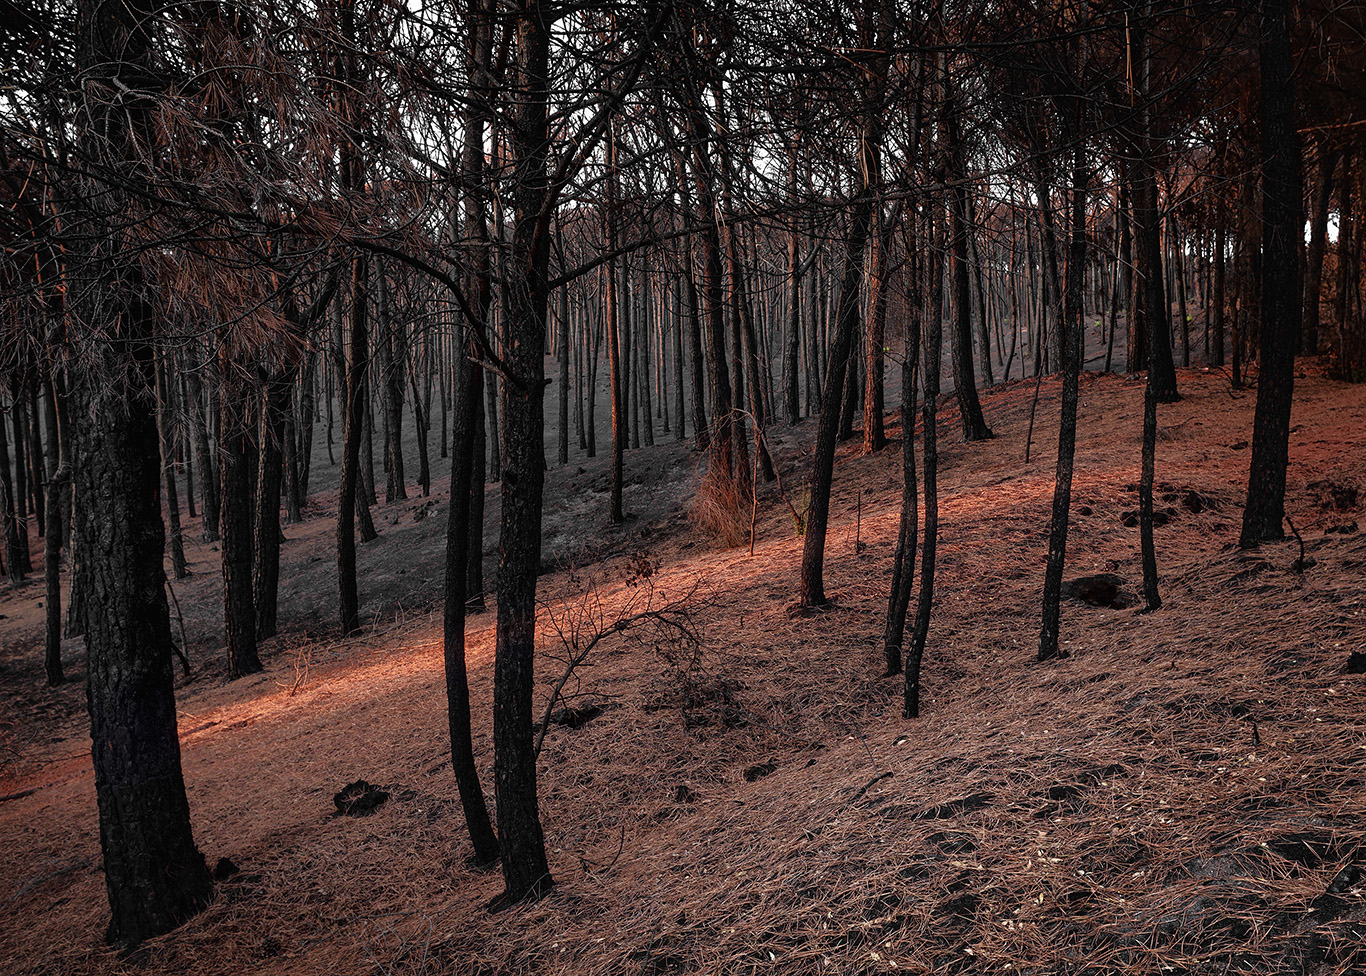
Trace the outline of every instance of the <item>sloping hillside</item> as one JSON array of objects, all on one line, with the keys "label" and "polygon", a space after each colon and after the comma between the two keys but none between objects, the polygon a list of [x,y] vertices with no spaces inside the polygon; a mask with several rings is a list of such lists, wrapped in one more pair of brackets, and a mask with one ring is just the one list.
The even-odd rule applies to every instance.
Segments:
[{"label": "sloping hillside", "polygon": [[[282,599],[285,635],[268,650],[266,675],[227,686],[213,668],[180,689],[180,729],[196,839],[212,865],[228,858],[214,905],[181,929],[122,961],[101,944],[106,909],[80,687],[38,688],[39,588],[2,592],[6,744],[0,813],[0,954],[17,974],[565,973],[1208,972],[1337,973],[1366,968],[1366,678],[1348,657],[1365,649],[1366,389],[1302,376],[1293,423],[1289,510],[1311,564],[1296,572],[1297,542],[1236,550],[1254,397],[1214,373],[1181,371],[1184,400],[1160,412],[1158,553],[1165,607],[1153,614],[1064,603],[1062,662],[1034,664],[1056,435],[1057,382],[1043,383],[1029,463],[1023,461],[1034,383],[1015,383],[984,395],[996,441],[960,445],[950,409],[941,476],[941,555],[921,720],[901,720],[899,679],[883,677],[879,639],[899,509],[900,441],[878,456],[839,453],[826,579],[837,607],[814,617],[793,614],[800,540],[773,489],[760,501],[754,549],[715,550],[680,514],[695,474],[682,446],[631,453],[640,515],[624,532],[607,531],[596,466],[552,472],[552,531],[574,536],[543,576],[542,693],[560,680],[568,645],[628,614],[662,609],[701,641],[649,619],[601,643],[564,685],[573,714],[550,726],[541,756],[542,812],[558,887],[546,900],[492,916],[483,909],[501,878],[474,872],[447,758],[437,582],[444,514],[412,522],[416,501],[377,513],[400,518],[371,553],[371,629],[349,642],[331,638],[327,502],[284,551],[295,597]],[[1142,386],[1138,379],[1087,374],[1083,384],[1068,576],[1111,571],[1141,590],[1135,510]],[[490,765],[491,614],[474,618],[471,653],[477,754]],[[179,592],[199,664],[213,644],[214,556],[195,549],[203,571]],[[776,433],[787,493],[799,507],[809,425]],[[332,794],[358,778],[383,786],[390,799],[367,817],[336,816]]]}]

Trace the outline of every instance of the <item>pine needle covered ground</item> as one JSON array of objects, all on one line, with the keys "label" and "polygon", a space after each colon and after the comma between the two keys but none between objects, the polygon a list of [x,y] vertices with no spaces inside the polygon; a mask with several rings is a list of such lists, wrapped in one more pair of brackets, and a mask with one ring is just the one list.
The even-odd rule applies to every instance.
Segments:
[{"label": "pine needle covered ground", "polygon": [[[991,390],[983,399],[997,441],[958,444],[954,411],[944,416],[940,566],[921,720],[901,720],[899,679],[882,678],[881,628],[899,508],[900,442],[870,458],[845,445],[838,456],[827,562],[828,613],[793,615],[800,544],[786,505],[769,489],[758,510],[755,546],[717,551],[683,515],[698,474],[680,445],[632,453],[627,503],[639,516],[624,532],[607,530],[602,460],[551,472],[539,712],[573,643],[627,613],[672,605],[699,645],[649,620],[601,642],[572,675],[540,756],[541,805],[557,888],[545,901],[490,916],[483,906],[502,889],[500,875],[474,872],[447,756],[438,603],[445,506],[414,522],[419,500],[378,509],[382,539],[361,551],[369,628],[351,641],[335,640],[327,496],[286,546],[281,638],[265,647],[267,674],[227,685],[216,662],[217,555],[192,544],[198,575],[176,587],[199,676],[178,689],[184,763],[196,839],[212,865],[226,858],[211,908],[125,960],[102,945],[106,911],[81,687],[40,688],[41,583],[2,591],[0,953],[13,974],[555,974],[1001,972],[1074,973],[1338,973],[1366,969],[1366,675],[1351,673],[1348,655],[1366,650],[1366,537],[1357,529],[1366,495],[1366,390],[1303,374],[1297,382],[1288,508],[1312,564],[1296,572],[1297,541],[1236,550],[1254,398],[1216,373],[1181,371],[1182,402],[1160,411],[1157,542],[1165,607],[1153,615],[1064,603],[1062,662],[1034,664],[1056,435],[1057,381],[1043,383],[1030,462],[1023,462],[1033,381]],[[1067,577],[1109,571],[1141,592],[1137,528],[1124,524],[1137,502],[1142,383],[1133,377],[1084,376]],[[488,770],[492,614],[473,618],[470,654],[478,756]],[[774,438],[790,497],[799,506],[809,423]],[[357,778],[382,786],[390,798],[368,817],[337,816],[332,795]]]}]

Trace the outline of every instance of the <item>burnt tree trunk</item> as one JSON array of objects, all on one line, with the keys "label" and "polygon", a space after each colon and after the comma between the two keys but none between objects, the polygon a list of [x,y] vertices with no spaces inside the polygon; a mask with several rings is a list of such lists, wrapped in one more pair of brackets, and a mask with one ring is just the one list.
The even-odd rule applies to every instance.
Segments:
[{"label": "burnt tree trunk", "polygon": [[1298,254],[1303,231],[1300,155],[1295,125],[1293,63],[1288,24],[1288,0],[1262,0],[1262,38],[1260,40],[1263,219],[1260,363],[1247,498],[1239,544],[1243,549],[1283,537],[1284,501],[1294,377],[1294,352],[1300,332],[1301,298]]},{"label": "burnt tree trunk", "polygon": [[246,407],[245,370],[228,360],[225,353],[220,373],[220,439],[219,443],[221,544],[225,632],[229,677],[233,679],[264,670],[258,656],[253,586],[253,537],[249,431]]},{"label": "burnt tree trunk", "polygon": [[[154,360],[155,312],[149,302],[137,255],[123,252],[121,234],[92,232],[124,222],[121,191],[84,181],[90,211],[75,263],[86,279],[85,301],[73,310],[83,369],[77,381],[73,416],[80,418],[73,509],[89,610],[84,616],[88,666],[87,693],[104,874],[111,912],[108,937],[129,946],[173,929],[208,904],[212,893],[208,869],[193,840],[182,772],[172,682],[172,645],[163,566],[165,536],[160,509]],[[91,157],[131,179],[151,137],[151,103],[115,84],[119,74],[142,79],[152,75],[152,9],[140,0],[113,6],[82,0],[78,8],[77,61],[92,114],[82,116],[78,135]]]},{"label": "burnt tree trunk", "polygon": [[548,292],[549,230],[540,219],[549,195],[547,170],[550,141],[548,115],[549,44],[548,17],[537,0],[519,0],[509,27],[515,38],[507,85],[515,108],[507,133],[515,176],[511,194],[515,217],[506,270],[508,283],[507,339],[503,349],[509,377],[503,382],[506,441],[504,445],[493,712],[498,823],[505,889],[498,902],[505,905],[546,892],[552,885],[539,813],[532,718],[537,578],[540,563],[544,462],[543,442],[545,324]]},{"label": "burnt tree trunk", "polygon": [[1085,359],[1084,282],[1086,255],[1086,197],[1088,176],[1082,130],[1083,110],[1078,98],[1069,135],[1076,141],[1072,171],[1071,206],[1071,228],[1063,301],[1063,382],[1058,450],[1048,552],[1043,593],[1042,621],[1037,659],[1041,661],[1068,657],[1068,652],[1059,643],[1062,581],[1067,544],[1077,424],[1079,376]]}]

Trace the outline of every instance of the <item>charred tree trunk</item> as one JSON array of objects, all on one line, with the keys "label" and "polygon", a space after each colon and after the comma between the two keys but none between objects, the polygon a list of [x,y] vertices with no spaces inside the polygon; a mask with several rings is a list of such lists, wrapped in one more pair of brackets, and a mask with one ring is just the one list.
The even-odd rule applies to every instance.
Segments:
[{"label": "charred tree trunk", "polygon": [[1067,543],[1076,438],[1079,376],[1085,359],[1084,282],[1086,255],[1086,197],[1088,176],[1082,130],[1083,108],[1078,98],[1069,134],[1075,143],[1072,171],[1071,206],[1071,229],[1063,304],[1063,382],[1059,439],[1048,553],[1043,594],[1042,621],[1038,653],[1038,661],[1067,657],[1069,652],[1059,644],[1061,590]]},{"label": "charred tree trunk", "polygon": [[903,703],[903,718],[919,718],[921,691],[921,671],[932,610],[937,551],[938,516],[937,479],[937,405],[940,389],[940,375],[942,355],[943,284],[944,223],[942,219],[935,220],[928,261],[928,285],[930,289],[929,329],[924,352],[923,368],[925,385],[922,403],[922,415],[924,450],[924,535],[921,551],[921,578],[911,645],[906,657]]},{"label": "charred tree trunk", "polygon": [[165,493],[165,508],[170,524],[169,539],[173,572],[176,579],[185,579],[189,574],[183,544],[175,471],[175,452],[173,432],[173,406],[164,358],[164,354],[158,353],[155,361],[158,404],[157,418],[159,441],[162,458],[163,481]]},{"label": "charred tree trunk", "polygon": [[219,447],[220,471],[221,557],[223,581],[224,617],[228,670],[230,679],[261,672],[263,668],[258,656],[253,586],[253,534],[249,433],[247,414],[244,370],[223,355],[220,381],[220,438]]},{"label": "charred tree trunk", "polygon": [[257,640],[263,640],[276,635],[278,628],[278,601],[280,566],[282,474],[284,469],[283,446],[288,436],[287,423],[295,370],[285,369],[265,377],[262,384],[261,413],[259,422],[258,465],[254,519],[255,557],[253,571],[253,589]]},{"label": "charred tree trunk", "polygon": [[[82,369],[72,415],[80,418],[73,512],[90,612],[85,614],[92,752],[105,880],[112,915],[107,937],[128,947],[172,929],[207,905],[212,895],[209,872],[192,836],[180,758],[171,670],[172,643],[164,577],[164,531],[160,509],[154,349],[156,322],[136,254],[124,253],[121,234],[96,230],[124,223],[123,191],[83,180],[90,211],[75,260],[86,281],[82,304],[73,309]],[[102,167],[117,167],[122,179],[137,179],[138,161],[151,144],[151,100],[115,83],[121,73],[155,83],[151,7],[139,0],[113,6],[82,0],[78,9],[77,60],[91,115],[81,115],[78,137]]]},{"label": "charred tree trunk", "polygon": [[823,577],[824,557],[834,458],[848,363],[859,316],[859,293],[874,201],[870,193],[869,178],[871,167],[869,139],[872,134],[866,130],[861,141],[862,171],[851,215],[849,235],[846,241],[836,318],[836,331],[831,347],[812,464],[810,491],[801,563],[799,601],[804,609],[828,606]]},{"label": "charred tree trunk", "polygon": [[993,435],[985,420],[977,391],[973,359],[972,314],[968,260],[968,239],[966,170],[956,107],[950,107],[945,113],[948,117],[945,131],[948,141],[946,149],[955,186],[950,192],[950,224],[951,228],[950,277],[952,292],[953,334],[951,356],[964,440],[969,442],[990,439]]},{"label": "charred tree trunk", "polygon": [[516,39],[507,83],[515,107],[508,134],[515,177],[511,195],[515,216],[508,262],[508,339],[503,348],[509,375],[503,384],[506,437],[501,495],[499,590],[494,687],[495,782],[505,890],[499,904],[508,904],[545,893],[552,885],[539,813],[532,717],[537,579],[540,562],[544,465],[543,436],[545,327],[548,291],[548,229],[540,219],[549,198],[547,164],[550,141],[548,118],[549,41],[548,16],[537,0],[519,0],[509,27]]},{"label": "charred tree trunk", "polygon": [[364,376],[368,343],[366,320],[368,285],[367,258],[358,253],[352,258],[351,304],[348,342],[346,348],[343,447],[340,478],[336,545],[339,589],[339,613],[341,632],[344,636],[358,632],[360,628],[355,542],[356,509],[360,478],[360,453],[364,421]]},{"label": "charred tree trunk", "polygon": [[1283,537],[1284,501],[1294,377],[1294,352],[1300,332],[1301,298],[1298,252],[1303,233],[1300,155],[1295,124],[1293,62],[1288,23],[1288,0],[1262,0],[1262,38],[1260,39],[1263,221],[1260,365],[1247,499],[1240,538],[1242,548]]},{"label": "charred tree trunk", "polygon": [[906,272],[910,287],[906,300],[908,317],[903,351],[901,409],[903,436],[902,470],[903,474],[902,502],[898,534],[889,589],[887,618],[883,638],[886,676],[902,673],[902,651],[907,613],[913,586],[918,532],[918,492],[914,441],[915,437],[916,379],[921,337],[922,314],[917,262],[914,251],[916,227],[915,214],[909,217],[910,230],[905,235],[907,250]]}]

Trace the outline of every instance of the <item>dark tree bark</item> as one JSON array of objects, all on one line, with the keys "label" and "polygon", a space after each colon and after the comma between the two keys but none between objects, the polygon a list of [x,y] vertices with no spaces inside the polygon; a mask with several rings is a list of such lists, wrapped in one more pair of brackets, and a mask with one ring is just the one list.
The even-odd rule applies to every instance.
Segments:
[{"label": "dark tree bark", "polygon": [[1309,355],[1318,354],[1323,270],[1327,228],[1334,174],[1340,157],[1339,151],[1320,149],[1319,180],[1315,188],[1313,207],[1310,214],[1310,239],[1308,248],[1303,316],[1302,351]]},{"label": "dark tree bark", "polygon": [[951,230],[950,275],[952,294],[953,331],[951,357],[964,440],[969,442],[989,439],[994,436],[985,421],[977,390],[973,359],[972,312],[968,260],[968,234],[966,172],[957,108],[946,109],[947,122],[945,130],[948,140],[946,150],[956,186],[950,190],[950,218]]},{"label": "dark tree bark", "polygon": [[227,359],[226,354],[221,358],[220,383],[220,439],[219,443],[220,481],[221,554],[226,644],[229,677],[233,679],[264,670],[258,656],[253,586],[253,534],[249,431],[246,407],[245,370]]},{"label": "dark tree bark", "polygon": [[342,635],[357,633],[360,628],[355,542],[357,494],[360,487],[361,445],[364,423],[364,380],[368,343],[367,329],[368,259],[361,253],[352,258],[351,289],[351,306],[346,351],[343,442],[336,541],[339,591],[339,616]]},{"label": "dark tree bark", "polygon": [[[468,193],[463,201],[464,237],[469,246],[467,288],[479,321],[465,324],[460,334],[466,339],[458,357],[450,487],[451,495],[445,567],[444,656],[452,766],[477,864],[490,864],[498,857],[499,844],[491,823],[473,753],[468,683],[465,654],[465,633],[472,537],[477,538],[478,552],[473,553],[476,564],[482,566],[482,521],[483,485],[474,486],[471,479],[482,476],[482,446],[476,432],[483,413],[482,368],[475,363],[479,352],[473,329],[485,326],[491,295],[486,215],[482,198]],[[474,0],[468,11],[467,67],[473,93],[467,113],[461,165],[471,186],[481,186],[484,166],[484,142],[493,25],[492,0]],[[477,536],[472,533],[471,506],[476,496],[481,510]]]},{"label": "dark tree bark", "polygon": [[278,628],[278,602],[280,563],[282,476],[284,469],[283,445],[288,438],[287,425],[292,389],[297,368],[286,367],[263,377],[258,442],[258,466],[254,515],[254,545],[253,590],[257,640],[263,640],[276,635]]},{"label": "dark tree bark", "polygon": [[[801,237],[798,222],[794,217],[788,232],[787,265],[787,282],[788,294],[783,387],[786,421],[794,426],[801,418],[798,373],[800,353],[802,292]],[[797,192],[799,136],[794,136],[791,146],[788,180],[788,198],[795,212]]]},{"label": "dark tree bark", "polygon": [[836,318],[836,333],[831,346],[814,451],[800,574],[799,602],[802,607],[814,608],[828,605],[823,583],[824,554],[835,451],[848,363],[859,316],[859,294],[873,203],[865,180],[861,180],[851,216],[849,235],[846,242]]},{"label": "dark tree bark", "polygon": [[[470,485],[469,538],[466,568],[466,610],[471,613],[483,612],[486,608],[484,568],[484,559],[487,441],[486,416],[482,404],[475,414]],[[482,370],[474,375],[482,395],[486,388],[485,376]]]},{"label": "dark tree bark", "polygon": [[1073,475],[1077,420],[1079,376],[1085,359],[1085,333],[1083,291],[1087,245],[1086,238],[1086,197],[1088,177],[1082,133],[1082,106],[1078,98],[1069,135],[1076,141],[1072,170],[1071,207],[1071,227],[1063,305],[1063,366],[1064,370],[1058,450],[1049,544],[1043,593],[1042,621],[1038,653],[1038,661],[1067,657],[1068,653],[1059,643],[1062,580],[1065,561]]},{"label": "dark tree bark", "polygon": [[49,459],[46,490],[47,494],[44,563],[45,591],[45,672],[49,686],[56,686],[65,680],[61,654],[61,606],[60,561],[63,533],[62,494],[70,479],[70,435],[65,422],[59,419],[58,402],[61,398],[56,390],[55,368],[50,365],[46,374],[44,404],[47,421]]},{"label": "dark tree bark", "polygon": [[542,504],[544,482],[543,423],[544,348],[548,289],[549,232],[541,217],[549,197],[547,168],[550,139],[548,119],[549,16],[538,0],[519,0],[509,25],[515,38],[507,85],[513,107],[508,137],[515,177],[511,195],[515,218],[508,259],[507,342],[503,345],[508,377],[503,383],[506,436],[502,484],[494,706],[495,773],[498,822],[505,890],[498,903],[507,904],[545,893],[552,885],[539,813],[532,718],[537,576],[540,563]]},{"label": "dark tree bark", "polygon": [[405,467],[402,446],[402,426],[407,352],[404,325],[393,320],[388,278],[384,266],[379,266],[376,275],[379,334],[376,346],[381,388],[381,408],[384,422],[385,470],[387,474],[385,497],[386,503],[407,499]]},{"label": "dark tree bark", "polygon": [[555,323],[557,331],[558,343],[557,355],[559,370],[559,381],[558,400],[559,416],[557,454],[557,462],[562,466],[568,464],[569,454],[569,435],[571,419],[569,402],[570,382],[570,322],[568,292],[568,287],[561,289],[558,315]]},{"label": "dark tree bark", "polygon": [[[618,289],[617,260],[607,262],[605,293],[605,323],[609,365],[609,390],[611,409],[612,455],[609,521],[615,525],[626,521],[623,505],[624,453],[627,433],[625,395],[627,366],[621,326],[621,294]],[[613,130],[608,137],[608,165],[604,213],[608,253],[615,251],[617,244],[616,168],[617,164],[617,141]]]},{"label": "dark tree bark", "polygon": [[190,401],[196,452],[199,457],[202,512],[202,540],[207,543],[218,541],[220,516],[219,509],[220,489],[217,464],[210,448],[210,423],[203,385],[200,378],[200,367],[191,366],[184,371]]},{"label": "dark tree bark", "polygon": [[[207,905],[213,892],[207,867],[193,840],[181,767],[171,669],[172,642],[163,567],[165,537],[160,508],[154,353],[156,319],[136,255],[124,252],[119,233],[95,231],[121,220],[122,190],[84,183],[91,212],[73,264],[87,280],[83,302],[74,309],[82,364],[72,415],[80,418],[73,509],[89,610],[85,617],[92,752],[106,887],[111,908],[110,940],[128,946],[171,930]],[[136,165],[151,137],[151,105],[148,97],[116,85],[116,77],[153,80],[152,8],[140,0],[114,6],[83,0],[78,7],[77,59],[86,101],[76,131],[90,158],[118,168],[122,179],[136,178]]]},{"label": "dark tree bark", "polygon": [[167,380],[164,355],[159,353],[156,357],[156,386],[158,401],[157,418],[165,494],[165,507],[170,525],[169,540],[173,570],[176,579],[184,579],[190,575],[184,551],[175,470],[175,452],[173,432],[173,404],[171,396],[171,387]]},{"label": "dark tree bark", "polygon": [[1295,126],[1293,63],[1288,24],[1288,0],[1262,0],[1262,38],[1260,40],[1263,219],[1260,365],[1247,498],[1239,544],[1243,549],[1283,537],[1284,501],[1294,377],[1294,352],[1300,332],[1301,299],[1299,253],[1303,230],[1300,151]]},{"label": "dark tree bark", "polygon": [[482,406],[482,384],[479,380],[479,368],[470,359],[479,352],[471,341],[459,366],[460,376],[454,414],[450,514],[448,523],[445,570],[444,657],[452,767],[474,851],[475,863],[491,865],[499,856],[499,844],[491,823],[474,757],[471,734],[471,718],[465,647],[467,562],[469,557],[470,527],[469,515],[475,419]]},{"label": "dark tree bark", "polygon": [[923,463],[924,535],[921,551],[921,578],[911,645],[906,657],[903,703],[903,718],[918,718],[921,694],[921,672],[932,610],[937,553],[938,514],[937,473],[938,456],[937,441],[937,402],[939,397],[942,353],[943,285],[944,221],[936,219],[927,262],[930,293],[929,326],[923,361],[924,389],[922,408],[924,455]]},{"label": "dark tree bark", "polygon": [[0,415],[0,518],[3,522],[6,561],[9,579],[13,583],[22,582],[29,570],[27,554],[21,541],[20,528],[20,513],[22,509],[22,499],[16,501],[14,484],[11,474],[11,467],[5,419]]},{"label": "dark tree bark", "polygon": [[1226,240],[1226,206],[1221,194],[1216,202],[1213,283],[1213,324],[1206,327],[1212,329],[1210,362],[1213,366],[1222,367],[1225,361],[1225,340],[1226,278],[1225,260]]},{"label": "dark tree bark", "polygon": [[918,533],[918,493],[914,440],[915,436],[916,382],[922,326],[921,294],[914,250],[915,218],[913,213],[909,219],[911,229],[905,236],[907,251],[906,272],[910,286],[906,301],[908,318],[903,351],[901,409],[903,436],[902,470],[903,476],[902,504],[888,599],[888,609],[883,641],[887,677],[902,672],[902,651],[907,613],[913,586]]}]

